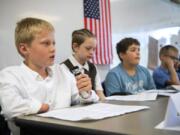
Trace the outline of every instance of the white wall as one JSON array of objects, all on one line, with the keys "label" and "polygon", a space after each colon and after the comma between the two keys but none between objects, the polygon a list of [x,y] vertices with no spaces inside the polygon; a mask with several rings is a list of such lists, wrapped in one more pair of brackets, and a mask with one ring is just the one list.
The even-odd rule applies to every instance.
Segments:
[{"label": "white wall", "polygon": [[[56,54],[56,62],[60,62],[66,58],[71,54],[71,34],[73,30],[83,27],[83,0],[0,0],[0,69],[12,65],[21,63],[22,59],[18,54],[15,48],[14,41],[14,31],[15,25],[17,21],[24,17],[31,16],[38,17],[49,20],[54,26],[56,30],[56,46],[57,50]],[[167,1],[170,0],[111,0],[112,26],[113,42],[113,46],[118,41],[124,36],[130,33],[135,33],[140,32],[139,35],[140,39],[144,39],[141,33],[145,33],[146,31],[162,27],[180,25],[180,7]],[[102,80],[103,80],[110,66],[98,66]],[[142,46],[144,51],[142,52],[143,56],[142,63],[146,64],[147,58],[147,48],[145,43],[141,43],[145,45]],[[116,54],[113,55],[116,56]]]},{"label": "white wall", "polygon": [[[21,58],[18,54],[15,48],[14,39],[14,31],[16,22],[20,20],[22,18],[30,16],[37,17],[48,20],[49,21],[54,25],[56,32],[56,57],[55,61],[59,63],[60,62],[61,62],[68,57],[71,53],[71,35],[72,31],[76,29],[83,28],[83,0],[27,0],[0,0],[0,40],[0,69],[4,68],[4,67],[12,65],[21,63],[22,59]],[[102,76],[102,80],[104,78],[109,68],[109,66],[105,65],[107,66],[98,66],[100,74]]]},{"label": "white wall", "polygon": [[171,0],[111,0],[112,23],[112,25],[113,34],[136,32],[138,32],[147,31],[170,26],[179,26],[180,24],[180,4],[175,4],[171,2],[169,1]]},{"label": "white wall", "polygon": [[112,33],[114,57],[113,64],[110,66],[112,67],[116,66],[119,61],[118,57],[117,57],[115,49],[116,43],[120,41],[123,38],[129,36],[136,38],[140,41],[141,45],[141,52],[140,50],[141,57],[140,64],[146,67],[147,67],[148,53],[148,37],[151,32],[152,31],[157,29],[176,26],[180,26],[180,4],[176,4],[169,1],[171,0],[111,0],[112,23],[112,29],[113,33]]},{"label": "white wall", "polygon": [[14,31],[15,25],[17,21],[24,17],[30,16],[44,18],[42,19],[46,19],[49,21],[54,25],[56,32],[56,47],[57,49],[56,62],[59,62],[63,60],[69,56],[71,52],[71,34],[74,29],[82,28],[83,27],[83,23],[82,0],[45,0],[28,0],[30,1],[22,0],[0,0],[0,38],[1,36],[0,45],[0,68],[2,68],[9,65],[16,64],[20,62],[19,57],[15,49],[14,40]]}]

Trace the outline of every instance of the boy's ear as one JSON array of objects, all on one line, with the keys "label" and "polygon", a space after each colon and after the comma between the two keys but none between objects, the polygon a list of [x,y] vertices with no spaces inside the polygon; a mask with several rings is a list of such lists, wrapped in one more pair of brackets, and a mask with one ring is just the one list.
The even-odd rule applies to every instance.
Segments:
[{"label": "boy's ear", "polygon": [[166,59],[165,55],[160,55],[159,58],[162,62],[165,58]]},{"label": "boy's ear", "polygon": [[122,60],[123,58],[125,53],[119,53],[119,56]]},{"label": "boy's ear", "polygon": [[78,48],[79,47],[77,43],[74,43],[73,42],[72,47],[74,51],[75,53]]},{"label": "boy's ear", "polygon": [[28,45],[25,43],[20,43],[19,48],[19,52],[24,56],[26,56],[28,52]]}]

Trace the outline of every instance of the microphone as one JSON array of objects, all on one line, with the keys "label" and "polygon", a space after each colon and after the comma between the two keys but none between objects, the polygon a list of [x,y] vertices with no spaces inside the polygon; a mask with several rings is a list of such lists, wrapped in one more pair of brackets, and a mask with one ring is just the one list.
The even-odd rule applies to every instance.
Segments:
[{"label": "microphone", "polygon": [[81,72],[78,66],[74,66],[76,67],[73,67],[72,72],[74,75],[75,76],[77,76],[81,74]]},{"label": "microphone", "polygon": [[[81,72],[78,66],[74,66],[72,70],[72,73],[75,75],[73,76],[77,76],[81,74]],[[80,93],[81,97],[85,99],[89,98],[89,93],[85,91],[81,91]]]}]

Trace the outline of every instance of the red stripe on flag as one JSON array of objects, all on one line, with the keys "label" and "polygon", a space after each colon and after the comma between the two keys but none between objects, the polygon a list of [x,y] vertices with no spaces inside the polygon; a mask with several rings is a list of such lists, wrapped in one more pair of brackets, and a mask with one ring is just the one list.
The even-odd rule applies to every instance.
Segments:
[{"label": "red stripe on flag", "polygon": [[87,28],[87,18],[84,18],[84,27]]},{"label": "red stripe on flag", "polygon": [[100,47],[99,49],[100,43],[100,24],[99,20],[95,20],[97,21],[97,26],[96,24],[97,28],[96,26],[97,32],[97,37],[96,35],[97,39],[97,48],[96,55],[97,63],[94,64],[99,64],[101,61],[99,56],[98,56],[100,53]]},{"label": "red stripe on flag", "polygon": [[[94,31],[95,29],[94,33],[96,36],[97,38],[97,23],[95,19],[94,24]],[[98,63],[96,58],[95,60],[94,58],[94,63]],[[96,48],[96,51],[95,52],[97,57],[97,49],[99,48]],[[97,43],[98,45],[98,40]],[[96,46],[97,46],[97,45],[96,44]]]},{"label": "red stripe on flag", "polygon": [[107,6],[106,8],[107,4],[106,5],[107,1],[104,1],[105,15],[104,13],[105,23],[105,27],[104,25],[106,32],[105,30],[105,35],[106,49],[106,63],[109,63],[109,59],[108,54],[109,56],[108,49],[109,44],[108,41],[108,26],[107,13]]},{"label": "red stripe on flag", "polygon": [[104,30],[106,30],[105,19],[105,13],[104,4],[104,0],[100,0],[101,2],[100,6],[101,6],[102,9],[100,10],[102,11],[101,15],[102,17],[101,18],[102,24],[101,24],[103,28],[102,31],[101,36],[102,34],[102,45],[100,46],[103,46],[103,53],[102,51],[104,59],[103,63],[107,63],[106,54],[106,47],[107,49],[105,35],[106,31]]},{"label": "red stripe on flag", "polygon": [[105,9],[106,13],[105,11],[106,15],[105,14],[106,23],[106,53],[107,63],[111,62],[110,61],[110,60],[109,57],[110,59],[109,54],[109,45],[110,47],[109,42],[109,33],[108,22],[109,24],[108,19],[108,14],[107,10],[108,12],[107,6],[108,4],[106,0],[105,3],[105,7],[104,5]]},{"label": "red stripe on flag", "polygon": [[109,59],[110,59],[109,63],[111,63],[113,59],[112,45],[112,36],[111,23],[111,16],[110,5],[110,1],[108,0],[108,18],[109,16],[108,20],[109,24],[108,22],[109,26]]},{"label": "red stripe on flag", "polygon": [[99,46],[100,46],[101,50],[100,51],[100,57],[101,59],[100,64],[105,63],[104,60],[105,62],[104,51],[104,46],[105,48],[104,43],[103,36],[104,38],[103,34],[104,30],[103,25],[103,18],[102,20],[103,15],[102,17],[103,10],[101,4],[102,6],[102,2],[103,1],[99,0],[100,6],[100,42],[101,42]]},{"label": "red stripe on flag", "polygon": [[109,57],[110,59],[109,64],[112,63],[113,59],[113,55],[112,46],[112,31],[111,27],[112,29],[111,24],[111,15],[110,4],[110,0],[108,0],[108,12],[109,16],[108,14],[109,18],[109,22],[108,20],[109,24],[109,41],[110,39],[109,50],[110,50]]}]

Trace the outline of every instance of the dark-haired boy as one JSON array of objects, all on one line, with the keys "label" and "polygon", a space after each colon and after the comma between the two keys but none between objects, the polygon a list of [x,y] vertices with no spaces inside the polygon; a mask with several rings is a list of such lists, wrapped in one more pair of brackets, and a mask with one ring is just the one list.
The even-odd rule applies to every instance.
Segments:
[{"label": "dark-haired boy", "polygon": [[139,65],[140,55],[140,44],[137,39],[131,38],[124,38],[119,43],[118,42],[116,47],[117,53],[121,61],[121,63],[114,68],[109,71],[106,77],[105,82],[105,89],[108,96],[116,94],[135,94],[139,92],[141,92],[145,90],[154,89],[155,87],[153,80],[149,72],[146,68]]}]

